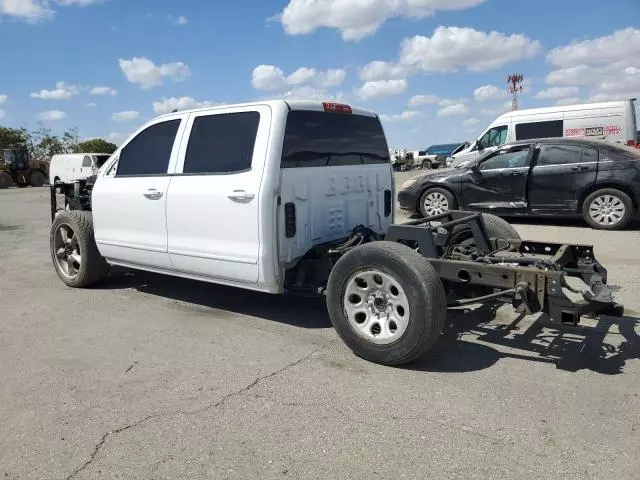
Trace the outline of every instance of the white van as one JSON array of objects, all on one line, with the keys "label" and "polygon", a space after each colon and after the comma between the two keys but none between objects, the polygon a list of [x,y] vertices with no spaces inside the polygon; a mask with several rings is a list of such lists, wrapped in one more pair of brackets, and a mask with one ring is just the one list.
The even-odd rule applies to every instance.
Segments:
[{"label": "white van", "polygon": [[58,154],[53,156],[50,163],[50,184],[53,185],[61,183],[71,183],[77,180],[82,180],[97,174],[98,170],[109,158],[111,154],[91,153],[79,153],[77,154]]},{"label": "white van", "polygon": [[637,126],[634,99],[619,101],[583,104],[512,111],[500,116],[466,149],[450,157],[446,165],[457,168],[463,167],[480,156],[495,150],[502,144],[514,141],[538,138],[561,137],[585,137],[598,138],[631,146],[635,146],[637,142]]}]

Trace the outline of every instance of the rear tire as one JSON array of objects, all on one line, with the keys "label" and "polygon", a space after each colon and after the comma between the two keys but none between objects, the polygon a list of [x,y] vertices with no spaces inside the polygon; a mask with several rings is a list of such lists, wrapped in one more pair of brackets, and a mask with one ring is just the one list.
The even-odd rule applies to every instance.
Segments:
[{"label": "rear tire", "polygon": [[634,215],[634,206],[630,196],[619,190],[610,188],[606,188],[595,191],[586,198],[582,206],[582,217],[593,229],[610,230],[618,230],[626,227]]},{"label": "rear tire", "polygon": [[4,172],[0,172],[0,189],[6,189],[10,187],[13,183],[13,179],[12,178],[8,173]]},{"label": "rear tire", "polygon": [[50,232],[50,251],[55,270],[62,281],[68,286],[78,288],[85,288],[93,285],[101,281],[108,269],[108,265],[99,252],[95,243],[91,212],[74,210],[70,211],[64,210],[57,214],[52,224]]},{"label": "rear tire", "polygon": [[39,171],[34,171],[30,174],[29,179],[29,184],[33,187],[42,187],[44,184],[46,179],[43,173]]},{"label": "rear tire", "polygon": [[327,306],[332,324],[342,340],[356,355],[368,361],[385,365],[399,365],[408,363],[424,354],[433,346],[440,336],[446,320],[446,299],[443,285],[437,273],[426,259],[409,247],[395,242],[377,241],[353,249],[338,260],[329,277],[326,295]]}]

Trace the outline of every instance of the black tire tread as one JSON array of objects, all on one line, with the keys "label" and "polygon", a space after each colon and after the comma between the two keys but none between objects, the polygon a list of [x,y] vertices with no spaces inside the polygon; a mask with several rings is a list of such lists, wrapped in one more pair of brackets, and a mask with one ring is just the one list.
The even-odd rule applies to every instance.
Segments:
[{"label": "black tire tread", "polygon": [[[340,259],[330,274],[327,291],[327,305],[333,325],[340,337],[355,354],[370,361],[391,366],[406,364],[426,353],[437,341],[444,328],[447,314],[447,306],[445,290],[439,276],[428,260],[407,246],[395,242],[379,241],[360,246],[348,253]],[[358,256],[386,257],[406,271],[403,287],[406,291],[410,288],[418,288],[418,301],[424,304],[426,322],[420,338],[414,339],[410,349],[400,356],[394,351],[380,351],[372,353],[371,347],[366,340],[358,338],[356,334],[345,335],[345,329],[350,329],[344,314],[342,302],[342,285],[354,271],[353,267],[343,272],[345,264],[351,263]],[[381,267],[372,262],[359,267]],[[413,308],[412,317],[417,314]],[[406,332],[404,337],[397,342],[402,342],[406,336]]]},{"label": "black tire tread", "polygon": [[[66,285],[77,288],[84,288],[89,287],[99,282],[106,274],[108,267],[107,263],[100,254],[95,242],[92,218],[92,212],[75,210],[74,211],[62,210],[55,218],[52,225],[50,233],[50,248],[54,267],[60,278]],[[60,274],[56,265],[54,242],[54,235],[56,228],[62,223],[70,223],[73,227],[81,246],[82,258],[82,263],[80,271],[76,278],[71,280]]]},{"label": "black tire tread", "polygon": [[13,180],[11,176],[6,172],[2,171],[1,173],[0,171],[0,189],[6,189],[10,187],[13,183]]},{"label": "black tire tread", "polygon": [[44,174],[40,171],[38,170],[34,170],[36,171],[31,172],[29,176],[29,184],[33,187],[39,187],[43,186],[46,180],[46,178]]}]

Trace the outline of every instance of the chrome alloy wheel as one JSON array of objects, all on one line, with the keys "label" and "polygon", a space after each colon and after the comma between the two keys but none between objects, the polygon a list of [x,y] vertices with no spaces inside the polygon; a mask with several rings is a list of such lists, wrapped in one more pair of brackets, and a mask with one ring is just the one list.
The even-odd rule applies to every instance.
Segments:
[{"label": "chrome alloy wheel", "polygon": [[449,204],[447,199],[442,193],[438,192],[433,192],[426,195],[423,201],[423,209],[427,216],[432,216],[441,214],[446,213],[449,209]]},{"label": "chrome alloy wheel", "polygon": [[359,336],[375,344],[384,345],[392,343],[401,338],[409,326],[410,315],[409,302],[403,289],[400,285],[392,276],[377,269],[368,269],[354,274],[347,280],[343,301],[344,308],[350,325]]},{"label": "chrome alloy wheel", "polygon": [[589,214],[593,221],[600,225],[608,227],[612,226],[620,222],[624,217],[626,213],[626,208],[622,200],[614,195],[607,194],[596,197],[589,206]]},{"label": "chrome alloy wheel", "polygon": [[67,224],[61,224],[55,232],[54,237],[54,244],[56,261],[59,271],[65,276],[71,279],[75,278],[78,274],[81,267],[82,258],[78,239],[72,227]]}]

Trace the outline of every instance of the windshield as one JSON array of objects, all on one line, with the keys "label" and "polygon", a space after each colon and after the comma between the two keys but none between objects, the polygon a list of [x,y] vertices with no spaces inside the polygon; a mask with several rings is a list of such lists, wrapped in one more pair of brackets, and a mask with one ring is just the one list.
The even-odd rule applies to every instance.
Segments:
[{"label": "windshield", "polygon": [[315,111],[294,110],[288,114],[281,161],[282,168],[337,166],[390,163],[390,154],[382,127],[378,118],[360,115]]}]

